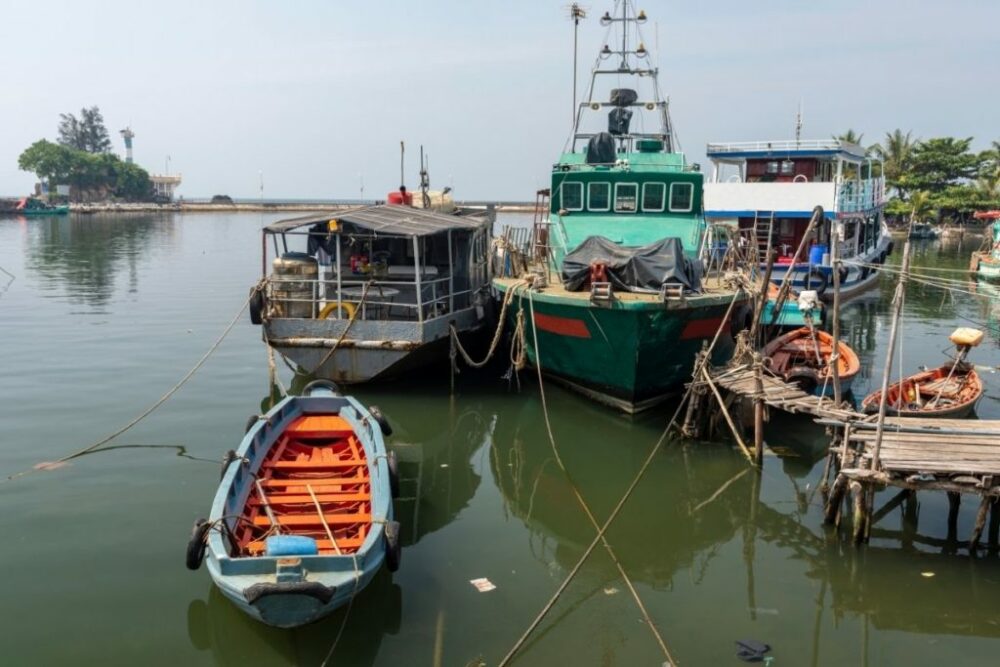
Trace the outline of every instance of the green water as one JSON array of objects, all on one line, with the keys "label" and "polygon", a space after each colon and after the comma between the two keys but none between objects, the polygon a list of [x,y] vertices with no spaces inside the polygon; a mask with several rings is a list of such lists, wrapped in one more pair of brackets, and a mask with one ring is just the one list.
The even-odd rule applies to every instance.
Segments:
[{"label": "green water", "polygon": [[[776,416],[768,426],[769,456],[759,478],[729,443],[666,443],[609,533],[609,541],[680,665],[738,665],[732,640],[752,637],[771,643],[776,665],[994,665],[1000,646],[1000,559],[984,550],[974,559],[946,534],[946,500],[929,493],[877,523],[870,546],[856,550],[823,526],[815,484],[822,470],[823,432],[805,420]],[[268,393],[266,356],[258,330],[244,317],[200,372],[157,412],[100,452],[0,484],[0,563],[5,589],[0,597],[0,665],[319,665],[328,653],[344,613],[297,631],[279,631],[257,624],[232,607],[213,587],[206,571],[188,572],[182,556],[193,520],[208,513],[223,452],[239,443],[247,416],[259,410]],[[356,391],[363,400],[380,405],[397,430],[390,443],[402,460],[403,565],[391,579],[385,572],[357,599],[330,665],[462,665],[479,658],[496,665],[574,566],[594,534],[548,446],[536,380],[524,371],[518,392],[497,369],[462,371],[452,400],[446,368],[431,368],[416,379]],[[0,220],[0,265],[17,279],[0,274],[0,333],[3,341],[1,473],[6,476],[89,445],[135,417],[183,376],[227,326],[260,273],[258,227],[274,218],[251,214]],[[514,664],[661,665],[662,655],[606,552],[599,547],[522,650]],[[554,433],[571,476],[601,520],[610,512],[663,430],[670,408],[631,421],[546,384]],[[984,367],[1000,364],[1000,305],[914,286],[908,292],[902,351],[908,369],[940,363],[948,332],[967,318],[995,328],[972,358]],[[888,336],[888,277],[880,289],[844,307],[845,332],[863,359],[862,392],[876,382]],[[964,268],[979,239],[917,246],[914,261],[919,267]],[[978,414],[1000,419],[998,376],[984,371],[987,393]],[[962,507],[958,536],[967,538],[976,510],[970,501]],[[498,589],[480,594],[468,581],[487,576]]]}]

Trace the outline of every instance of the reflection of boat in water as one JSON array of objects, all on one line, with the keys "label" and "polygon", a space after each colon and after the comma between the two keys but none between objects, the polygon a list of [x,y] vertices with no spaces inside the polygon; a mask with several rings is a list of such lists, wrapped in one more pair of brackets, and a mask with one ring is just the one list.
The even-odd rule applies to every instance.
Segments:
[{"label": "reflection of boat in water", "polygon": [[938,237],[938,232],[933,225],[926,223],[915,223],[909,231],[908,239],[921,240],[934,239]]},{"label": "reflection of boat in water", "polygon": [[[187,630],[190,643],[198,650],[210,652],[216,664],[231,665],[322,665],[344,618],[345,610],[340,610],[333,615],[316,623],[293,630],[284,630],[261,625],[236,609],[216,587],[212,585],[205,599],[197,598],[189,603],[187,611]],[[399,630],[402,612],[402,590],[383,569],[355,599],[350,612],[350,630],[342,634],[332,659],[331,664],[368,665],[375,663],[384,635],[395,635]]]},{"label": "reflection of boat in water", "polygon": [[[678,450],[671,449],[654,459],[642,480],[607,534],[623,567],[635,579],[657,589],[669,588],[676,573],[693,562],[698,555],[732,539],[748,516],[752,476],[738,459],[727,457],[687,469]],[[494,436],[490,470],[510,512],[524,523],[532,535],[532,550],[541,562],[554,561],[560,568],[571,569],[597,532],[580,507],[568,478],[558,466],[543,436],[545,425],[538,403],[530,403],[513,419],[499,421]],[[608,457],[608,441],[596,433],[614,433],[618,442],[656,442],[660,424],[650,429],[641,422],[627,422],[593,408],[559,425],[560,455],[596,517],[605,517],[629,485],[648,449],[642,445],[627,455],[619,452],[611,461]],[[618,572],[607,570],[606,580],[618,580]],[[712,496],[728,482],[732,485],[712,500]]]}]

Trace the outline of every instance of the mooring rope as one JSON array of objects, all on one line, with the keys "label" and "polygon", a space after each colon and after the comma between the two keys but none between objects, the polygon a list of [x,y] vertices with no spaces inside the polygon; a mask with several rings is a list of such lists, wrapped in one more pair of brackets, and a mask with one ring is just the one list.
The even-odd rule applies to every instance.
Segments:
[{"label": "mooring rope", "polygon": [[[683,396],[670,420],[645,459],[636,475],[606,520],[599,528],[591,543],[543,608],[501,661],[498,667],[503,667],[509,663],[555,604],[599,543],[604,540],[604,535],[622,509],[664,443],[669,433],[676,425],[678,418],[691,395],[697,383],[692,382]],[[697,359],[693,377],[697,377],[708,363],[712,351],[718,342],[742,290],[737,290],[705,354]],[[668,667],[678,666],[650,620],[647,621],[660,642],[668,661]],[[540,391],[543,402],[543,411],[550,437],[550,443],[555,446],[545,404],[543,387],[540,380]],[[536,350],[536,364],[541,379],[541,369],[537,362],[538,357],[537,334],[533,325]],[[529,307],[533,307],[529,291]]]},{"label": "mooring rope", "polygon": [[484,367],[492,357],[495,352],[501,338],[504,327],[506,313],[515,293],[516,289],[523,281],[516,281],[509,286],[502,303],[497,326],[486,355],[483,360],[478,362],[473,360],[461,343],[454,325],[450,323],[449,328],[450,335],[455,345],[455,348],[468,366],[478,369]]},{"label": "mooring rope", "polygon": [[[124,426],[95,443],[53,461],[45,463],[52,464],[63,463],[88,453],[108,443],[129,430],[155,411],[192,378],[215,351],[232,330],[240,319],[250,303],[250,297],[244,303],[225,329],[208,350],[190,370],[185,376],[150,406]],[[38,469],[33,467],[7,476],[4,481],[11,481],[26,475]],[[260,288],[260,283],[256,288]]]}]

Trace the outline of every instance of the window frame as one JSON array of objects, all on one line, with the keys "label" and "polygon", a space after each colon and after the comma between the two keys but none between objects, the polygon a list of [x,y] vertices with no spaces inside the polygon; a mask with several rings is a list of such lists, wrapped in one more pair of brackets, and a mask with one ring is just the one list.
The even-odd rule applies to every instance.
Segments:
[{"label": "window frame", "polygon": [[[688,213],[693,211],[694,203],[694,184],[686,181],[675,181],[670,184],[670,194],[668,206],[671,213]],[[684,186],[690,189],[689,200],[687,208],[678,208],[674,206],[674,188],[677,186]]]},{"label": "window frame", "polygon": [[[560,207],[568,211],[573,212],[583,211],[586,210],[586,203],[584,196],[584,185],[583,181],[563,181],[560,187]],[[580,204],[579,208],[571,208],[566,205],[565,198],[565,193],[567,186],[579,186],[580,196],[579,198]]]},{"label": "window frame", "polygon": [[[662,212],[666,210],[667,204],[667,187],[665,182],[661,181],[651,181],[643,183],[641,202],[643,212]],[[646,200],[646,191],[647,187],[652,185],[655,186],[660,186],[661,190],[660,204],[659,208],[647,208],[645,204]]]},{"label": "window frame", "polygon": [[[612,211],[615,213],[630,214],[634,214],[638,212],[641,204],[640,197],[640,192],[641,190],[638,182],[615,182],[613,190],[614,195],[612,203]],[[630,186],[635,188],[634,208],[631,211],[627,210],[619,210],[618,205],[618,192],[620,186]]]},{"label": "window frame", "polygon": [[[587,210],[595,212],[607,212],[611,210],[612,204],[612,195],[613,193],[610,181],[594,181],[587,184]],[[603,185],[607,187],[607,206],[604,208],[594,208],[591,204],[592,193],[591,192],[592,186]]]}]

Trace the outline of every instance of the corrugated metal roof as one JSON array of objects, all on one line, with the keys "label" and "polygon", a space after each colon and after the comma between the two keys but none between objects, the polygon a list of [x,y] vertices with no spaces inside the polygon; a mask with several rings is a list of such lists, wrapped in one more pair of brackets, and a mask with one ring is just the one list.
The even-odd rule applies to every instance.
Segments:
[{"label": "corrugated metal roof", "polygon": [[380,205],[344,210],[333,211],[279,221],[266,226],[263,230],[273,233],[280,233],[335,220],[342,225],[352,226],[378,233],[407,236],[425,236],[453,230],[474,230],[489,225],[490,221],[486,215],[453,215],[398,205]]}]

